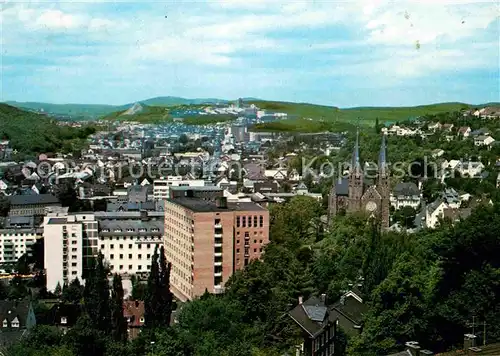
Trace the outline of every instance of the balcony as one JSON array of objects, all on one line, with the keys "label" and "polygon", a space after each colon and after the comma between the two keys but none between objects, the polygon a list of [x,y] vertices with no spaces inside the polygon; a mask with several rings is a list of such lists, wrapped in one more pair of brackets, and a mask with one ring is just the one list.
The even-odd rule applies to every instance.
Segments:
[{"label": "balcony", "polygon": [[220,242],[218,243],[217,241],[214,245],[214,247],[218,248],[222,248],[222,243]]},{"label": "balcony", "polygon": [[214,237],[217,238],[222,238],[222,233],[214,233]]},{"label": "balcony", "polygon": [[214,255],[216,257],[222,257],[222,252],[215,252]]},{"label": "balcony", "polygon": [[213,226],[217,229],[222,229],[222,224],[218,223]]},{"label": "balcony", "polygon": [[222,277],[222,272],[215,272],[214,275],[214,277]]},{"label": "balcony", "polygon": [[222,266],[222,262],[214,262],[214,266]]}]

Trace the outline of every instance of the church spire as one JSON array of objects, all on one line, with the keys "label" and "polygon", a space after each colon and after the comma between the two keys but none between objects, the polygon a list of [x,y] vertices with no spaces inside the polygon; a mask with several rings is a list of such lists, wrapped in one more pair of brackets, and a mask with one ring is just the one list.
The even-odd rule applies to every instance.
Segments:
[{"label": "church spire", "polygon": [[356,139],[354,148],[353,152],[352,161],[352,170],[357,170],[361,168],[360,166],[359,147],[359,129],[357,129],[356,134]]},{"label": "church spire", "polygon": [[384,133],[382,136],[382,140],[379,155],[379,170],[381,171],[385,171],[387,166],[386,157],[386,137]]}]

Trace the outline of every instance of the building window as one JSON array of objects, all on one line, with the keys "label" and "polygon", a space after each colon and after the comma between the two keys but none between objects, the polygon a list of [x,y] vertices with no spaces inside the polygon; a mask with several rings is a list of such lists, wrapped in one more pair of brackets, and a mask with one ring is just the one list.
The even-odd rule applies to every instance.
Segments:
[{"label": "building window", "polygon": [[133,266],[131,265],[129,265],[128,268],[130,270],[132,270]]},{"label": "building window", "polygon": [[246,227],[246,216],[241,217],[242,219],[242,227]]},{"label": "building window", "polygon": [[121,249],[123,249],[123,244],[120,244],[119,247]]},{"label": "building window", "polygon": [[248,227],[252,227],[252,219],[250,215],[248,218]]},{"label": "building window", "polygon": [[130,259],[132,259],[132,254],[129,254],[128,257]]},{"label": "building window", "polygon": [[74,261],[72,264],[72,267],[76,267],[77,265],[76,261],[75,263]]},{"label": "building window", "polygon": [[119,270],[123,270],[123,265],[119,265]]},{"label": "building window", "polygon": [[240,251],[239,247],[237,250],[236,248],[236,252],[239,253]]},{"label": "building window", "polygon": [[138,254],[138,259],[142,259],[142,255],[140,254]]},{"label": "building window", "polygon": [[138,244],[138,249],[142,249],[142,245],[140,244]]},{"label": "building window", "polygon": [[245,238],[248,238],[249,236],[249,232],[245,232]]},{"label": "building window", "polygon": [[138,270],[142,270],[142,265],[138,265]]},{"label": "building window", "polygon": [[65,317],[61,317],[61,324],[67,324],[67,318]]},{"label": "building window", "polygon": [[147,258],[148,260],[152,257],[151,256],[150,254],[147,254]]},{"label": "building window", "polygon": [[110,259],[114,259],[114,254],[110,254]]},{"label": "building window", "polygon": [[11,324],[12,327],[14,328],[18,328],[19,326],[19,322],[17,320],[17,318],[13,320]]},{"label": "building window", "polygon": [[148,249],[152,248],[151,247],[150,243],[149,245],[148,243],[146,247],[148,248],[146,249]]},{"label": "building window", "polygon": [[114,249],[114,244],[110,244],[110,249]]},{"label": "building window", "polygon": [[120,254],[119,257],[119,259],[123,259],[123,254]]},{"label": "building window", "polygon": [[131,244],[129,244],[128,247],[130,249],[132,249],[133,245]]},{"label": "building window", "polygon": [[261,216],[259,217],[260,223],[259,221],[260,227],[263,227],[263,216]]},{"label": "building window", "polygon": [[253,226],[256,227],[257,227],[257,216],[253,216]]}]

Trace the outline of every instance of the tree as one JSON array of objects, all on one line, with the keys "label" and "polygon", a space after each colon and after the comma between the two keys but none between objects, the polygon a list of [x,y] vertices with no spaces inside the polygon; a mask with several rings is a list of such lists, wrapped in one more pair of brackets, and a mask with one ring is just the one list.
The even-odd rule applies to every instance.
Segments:
[{"label": "tree", "polygon": [[157,321],[157,312],[159,311],[158,288],[159,269],[158,262],[158,249],[156,246],[153,256],[152,256],[150,272],[148,277],[146,293],[145,300],[145,327],[152,329],[156,328],[158,326]]},{"label": "tree", "polygon": [[149,328],[153,329],[162,327],[163,328],[169,326],[173,307],[173,296],[170,290],[170,274],[171,264],[167,263],[163,245],[158,253],[158,248],[156,248],[152,258],[150,274],[149,273],[145,302],[145,325]]},{"label": "tree", "polygon": [[160,316],[159,325],[161,327],[168,327],[170,324],[171,316],[173,308],[173,296],[170,290],[170,281],[171,263],[167,262],[164,247],[163,245],[160,249],[159,266],[159,286],[158,290],[159,310],[159,318]]},{"label": "tree", "polygon": [[62,293],[62,299],[63,301],[68,303],[77,304],[81,303],[83,296],[84,287],[81,284],[79,279],[77,278],[76,278],[70,282],[70,284],[64,287]]},{"label": "tree", "polygon": [[417,213],[415,209],[413,207],[409,206],[404,206],[404,207],[395,211],[394,216],[394,220],[398,222],[404,227],[410,229],[415,227],[414,221]]},{"label": "tree", "polygon": [[124,293],[123,289],[122,280],[118,274],[114,274],[113,281],[113,288],[111,298],[111,307],[112,337],[115,341],[120,342],[125,342],[127,339],[127,325],[123,313],[123,301]]},{"label": "tree", "polygon": [[62,294],[62,288],[60,282],[58,282],[54,290],[54,294],[58,297],[60,297]]},{"label": "tree", "polygon": [[91,319],[95,323],[96,329],[107,334],[110,330],[110,297],[109,284],[107,276],[107,271],[104,265],[104,257],[101,252],[99,254],[94,268],[90,270],[86,280],[84,291],[84,307],[86,312]]},{"label": "tree", "polygon": [[1,194],[0,195],[0,216],[6,217],[8,214],[10,210],[10,201],[5,195]]},{"label": "tree", "polygon": [[187,135],[185,134],[181,134],[179,137],[179,143],[180,143],[184,145],[188,143],[189,141],[189,139]]},{"label": "tree", "polygon": [[136,275],[132,275],[131,278],[132,290],[131,295],[131,299],[134,300],[139,300],[143,301],[145,300],[146,292],[146,284],[142,282],[141,281]]}]

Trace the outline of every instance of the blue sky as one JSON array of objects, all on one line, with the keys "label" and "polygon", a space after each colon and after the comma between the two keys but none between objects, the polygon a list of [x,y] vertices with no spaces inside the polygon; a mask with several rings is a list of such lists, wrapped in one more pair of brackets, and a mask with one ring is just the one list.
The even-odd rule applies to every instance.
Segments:
[{"label": "blue sky", "polygon": [[267,1],[255,0],[211,1],[119,2],[80,1],[76,3],[51,1],[20,2],[8,1],[1,5],[1,83],[0,100],[35,101],[58,103],[90,103],[123,104],[158,96],[204,97],[232,99],[240,97],[256,97],[271,100],[298,101],[343,107],[362,106],[414,105],[448,101],[460,101],[475,104],[500,100],[500,34],[499,3],[430,0],[412,1]]}]

